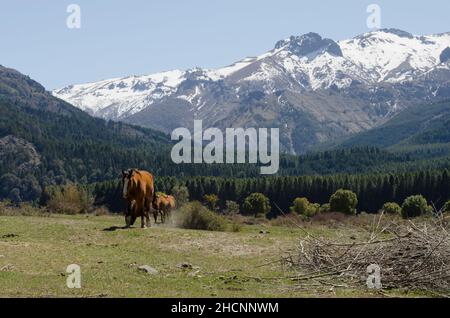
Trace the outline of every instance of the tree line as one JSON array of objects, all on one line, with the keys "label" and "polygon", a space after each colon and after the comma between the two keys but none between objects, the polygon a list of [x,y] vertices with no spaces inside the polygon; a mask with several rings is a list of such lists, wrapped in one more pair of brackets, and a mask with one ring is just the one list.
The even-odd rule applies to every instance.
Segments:
[{"label": "tree line", "polygon": [[[190,200],[204,201],[205,195],[216,195],[219,200],[218,204],[221,208],[225,208],[227,201],[234,201],[241,205],[251,193],[260,193],[269,198],[272,206],[271,215],[279,214],[274,203],[287,213],[296,197],[307,197],[309,201],[321,204],[328,203],[331,196],[339,189],[347,189],[353,191],[358,198],[357,210],[371,213],[376,212],[387,202],[395,202],[401,205],[406,198],[412,195],[421,194],[429,201],[437,205],[442,205],[450,199],[450,172],[446,169],[441,170],[430,170],[415,172],[368,174],[359,174],[351,175],[345,174],[318,176],[291,176],[247,178],[197,177],[156,177],[155,184],[157,191],[172,193],[174,188],[182,186],[187,188]],[[96,204],[105,205],[114,211],[120,211],[124,208],[121,196],[121,180],[114,180],[91,185],[90,187],[96,198]]]}]

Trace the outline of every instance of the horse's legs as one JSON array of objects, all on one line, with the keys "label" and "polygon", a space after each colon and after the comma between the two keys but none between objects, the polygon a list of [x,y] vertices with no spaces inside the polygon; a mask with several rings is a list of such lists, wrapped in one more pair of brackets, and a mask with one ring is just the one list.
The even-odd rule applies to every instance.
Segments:
[{"label": "horse's legs", "polygon": [[165,223],[166,218],[165,217],[165,210],[163,209],[159,212],[161,212],[161,222],[164,223]]},{"label": "horse's legs", "polygon": [[131,226],[131,203],[127,201],[127,204],[125,214],[125,218],[126,226],[127,228]]},{"label": "horse's legs", "polygon": [[140,213],[139,213],[141,217],[141,228],[146,228],[145,221],[145,198],[138,203],[138,204],[137,208]]},{"label": "horse's legs", "polygon": [[150,205],[151,207],[150,201],[151,200],[147,199],[145,201],[145,208],[144,206],[145,211],[146,225],[149,227],[151,227],[150,218]]},{"label": "horse's legs", "polygon": [[159,210],[155,208],[154,208],[153,212],[153,216],[155,221],[155,225],[157,223],[158,213],[159,215]]},{"label": "horse's legs", "polygon": [[136,201],[127,201],[127,205],[125,215],[126,228],[127,228],[131,227],[134,223],[135,221],[135,217],[134,217],[136,209]]}]

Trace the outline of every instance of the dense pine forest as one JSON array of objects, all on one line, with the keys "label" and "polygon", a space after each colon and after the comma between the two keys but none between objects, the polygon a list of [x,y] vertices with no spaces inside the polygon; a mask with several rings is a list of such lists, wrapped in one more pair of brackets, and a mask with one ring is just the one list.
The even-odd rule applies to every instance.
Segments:
[{"label": "dense pine forest", "polygon": [[[206,194],[215,194],[220,198],[219,206],[224,209],[226,201],[234,201],[241,204],[248,195],[255,192],[264,194],[284,211],[288,211],[294,199],[298,197],[306,197],[312,202],[323,204],[328,202],[331,195],[340,188],[352,190],[357,194],[358,200],[357,209],[361,212],[377,212],[385,202],[396,202],[400,204],[410,195],[421,194],[437,207],[442,206],[450,197],[450,172],[446,169],[441,170],[397,173],[361,174],[352,175],[346,174],[323,176],[297,176],[246,178],[200,177],[179,178],[175,177],[156,177],[156,190],[168,193],[172,193],[175,187],[183,186],[187,187],[191,200],[203,201]],[[106,204],[111,210],[122,211],[124,207],[121,197],[121,180],[116,180],[92,185],[91,189],[96,195],[98,204]],[[279,214],[277,207],[272,205],[272,215]]]}]

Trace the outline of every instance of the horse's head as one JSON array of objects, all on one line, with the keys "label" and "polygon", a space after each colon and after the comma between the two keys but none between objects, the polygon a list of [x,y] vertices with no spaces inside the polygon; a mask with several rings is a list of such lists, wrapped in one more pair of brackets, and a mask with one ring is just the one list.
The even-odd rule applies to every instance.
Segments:
[{"label": "horse's head", "polygon": [[132,190],[133,178],[135,174],[135,170],[133,169],[129,169],[131,170],[123,170],[122,173],[122,188],[123,192],[122,192],[124,200],[129,198],[129,195]]}]

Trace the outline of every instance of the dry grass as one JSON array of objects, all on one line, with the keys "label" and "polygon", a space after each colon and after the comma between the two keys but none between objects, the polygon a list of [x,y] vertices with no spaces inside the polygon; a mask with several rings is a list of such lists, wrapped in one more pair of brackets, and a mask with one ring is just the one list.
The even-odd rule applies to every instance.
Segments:
[{"label": "dry grass", "polygon": [[19,208],[11,203],[6,201],[0,201],[0,216],[18,216],[16,215],[25,216],[50,216],[51,214],[49,211],[35,207],[33,205],[25,203],[20,206],[20,208]]}]

